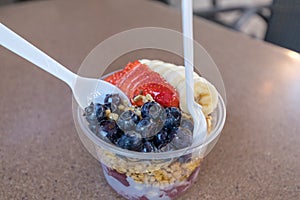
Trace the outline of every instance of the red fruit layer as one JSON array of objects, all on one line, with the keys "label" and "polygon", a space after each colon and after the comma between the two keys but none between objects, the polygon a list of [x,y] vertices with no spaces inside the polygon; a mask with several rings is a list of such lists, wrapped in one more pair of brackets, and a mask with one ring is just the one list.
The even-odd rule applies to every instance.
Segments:
[{"label": "red fruit layer", "polygon": [[[181,184],[174,184],[174,186],[170,188],[166,189],[161,189],[161,191],[163,191],[165,195],[171,198],[175,198],[183,194],[186,190],[190,188],[193,183],[197,181],[196,180],[198,176],[200,170],[200,166],[198,166],[187,179],[186,181]],[[111,168],[106,166],[107,165],[102,164],[102,166],[104,170],[107,174],[108,175],[116,179],[117,180],[126,187],[130,187],[130,185],[128,181],[127,180],[127,175],[124,173],[120,173],[114,169]],[[133,199],[144,200],[148,199],[148,198],[144,196],[138,197],[133,197],[128,194],[125,196],[129,199]],[[161,194],[160,198],[164,197]],[[116,191],[119,192],[121,191]]]},{"label": "red fruit layer", "polygon": [[103,166],[103,167],[105,171],[108,175],[113,177],[125,186],[128,187],[130,186],[129,182],[126,180],[127,178],[126,174],[120,173],[119,173],[114,169],[108,167],[104,165]]},{"label": "red fruit layer", "polygon": [[128,63],[123,70],[115,73],[111,75],[104,79],[105,81],[109,82],[114,85],[116,85],[118,80],[120,80],[125,74],[141,64],[139,61],[133,61],[135,62]]},{"label": "red fruit layer", "polygon": [[153,98],[156,101],[165,107],[179,107],[179,96],[177,92],[172,85],[168,83],[157,73],[153,71],[146,65],[142,64],[138,61],[132,63],[128,63],[126,67],[121,71],[114,74],[106,78],[105,80],[115,85],[121,89],[131,100],[134,105],[140,106],[141,102],[133,102],[133,98],[137,95],[141,94],[142,95],[150,94]]},{"label": "red fruit layer", "polygon": [[124,74],[124,72],[122,71],[118,71],[120,72],[116,72],[108,77],[104,79],[106,81],[114,85],[116,85],[117,80],[119,80]]},{"label": "red fruit layer", "polygon": [[[179,106],[179,102],[177,94],[170,88],[165,85],[166,84],[156,83],[151,83],[153,82],[142,85],[135,90],[133,96],[142,95],[150,94],[156,102],[166,107],[177,107]],[[134,102],[137,103],[135,104],[139,106],[143,105],[143,102],[142,101]]]}]

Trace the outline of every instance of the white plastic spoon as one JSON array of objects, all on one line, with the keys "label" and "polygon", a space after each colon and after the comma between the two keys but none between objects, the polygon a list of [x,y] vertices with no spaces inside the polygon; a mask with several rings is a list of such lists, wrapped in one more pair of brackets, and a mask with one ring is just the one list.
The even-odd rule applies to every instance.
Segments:
[{"label": "white plastic spoon", "polygon": [[122,99],[129,101],[127,96],[119,89],[115,86],[105,81],[96,79],[82,77],[72,72],[53,59],[21,37],[1,23],[0,24],[0,45],[8,49],[32,63],[44,70],[48,72],[59,79],[65,82],[72,90],[74,96],[77,102],[81,108],[86,108],[90,102],[96,98],[100,101],[104,99],[106,94],[118,93]]},{"label": "white plastic spoon", "polygon": [[184,61],[185,69],[186,91],[186,96],[188,109],[193,118],[194,122],[193,143],[199,143],[203,142],[206,136],[207,132],[207,126],[206,119],[202,111],[202,106],[194,101],[194,89],[193,68],[194,64],[193,29],[193,17],[192,0],[182,0],[182,21],[183,33]]}]

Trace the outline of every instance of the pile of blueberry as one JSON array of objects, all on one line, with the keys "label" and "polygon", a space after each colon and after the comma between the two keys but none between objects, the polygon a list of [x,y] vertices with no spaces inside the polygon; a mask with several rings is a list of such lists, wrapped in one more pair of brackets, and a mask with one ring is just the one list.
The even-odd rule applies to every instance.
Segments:
[{"label": "pile of blueberry", "polygon": [[154,101],[149,101],[145,103],[140,107],[129,107],[123,104],[119,94],[107,94],[103,104],[97,103],[91,103],[84,111],[84,115],[89,125],[90,130],[103,140],[114,144],[121,148],[141,152],[157,152],[168,151],[183,148],[189,146],[192,142],[193,123],[191,119],[183,117],[180,110],[176,107],[171,107],[163,108],[161,105]]}]

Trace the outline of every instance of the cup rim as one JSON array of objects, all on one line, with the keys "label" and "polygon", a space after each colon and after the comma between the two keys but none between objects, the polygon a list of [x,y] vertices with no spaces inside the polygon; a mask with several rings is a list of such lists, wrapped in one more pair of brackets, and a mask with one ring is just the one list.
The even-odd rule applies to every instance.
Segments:
[{"label": "cup rim", "polygon": [[[217,120],[216,126],[214,128],[202,143],[201,142],[197,143],[185,148],[176,150],[163,152],[138,152],[120,148],[113,144],[108,143],[96,136],[84,123],[84,117],[82,117],[83,111],[77,104],[75,110],[76,108],[76,116],[79,126],[82,131],[93,143],[95,145],[99,148],[105,149],[110,151],[116,154],[130,158],[139,159],[167,159],[181,156],[190,153],[194,152],[195,150],[199,150],[206,147],[209,144],[217,137],[219,136],[224,126],[226,117],[226,107],[224,102],[220,94],[218,94],[218,100],[219,98],[218,104],[216,109],[218,109],[221,116],[217,116],[220,117],[220,120]],[[217,110],[213,111],[216,112]]]}]

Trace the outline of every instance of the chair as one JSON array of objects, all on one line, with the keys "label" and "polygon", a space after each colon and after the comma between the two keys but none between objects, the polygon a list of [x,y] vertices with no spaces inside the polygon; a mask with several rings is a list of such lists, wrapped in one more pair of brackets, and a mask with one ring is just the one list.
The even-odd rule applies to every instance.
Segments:
[{"label": "chair", "polygon": [[274,0],[272,7],[272,13],[269,20],[266,34],[265,39],[267,41],[278,45],[284,47],[288,48],[295,51],[300,52],[300,0]]},{"label": "chair", "polygon": [[[211,0],[212,9],[204,11],[195,11],[194,14],[230,28],[237,31],[241,31],[241,26],[246,22],[253,16],[258,16],[263,19],[266,23],[267,29],[264,40],[283,47],[288,48],[295,51],[300,52],[300,0],[273,0],[272,5],[263,5],[254,7],[244,6],[240,6],[224,8],[219,8],[217,0]],[[220,13],[227,13],[235,11],[241,12],[239,18],[233,22],[228,24],[220,19],[219,16]]]}]

